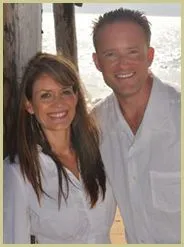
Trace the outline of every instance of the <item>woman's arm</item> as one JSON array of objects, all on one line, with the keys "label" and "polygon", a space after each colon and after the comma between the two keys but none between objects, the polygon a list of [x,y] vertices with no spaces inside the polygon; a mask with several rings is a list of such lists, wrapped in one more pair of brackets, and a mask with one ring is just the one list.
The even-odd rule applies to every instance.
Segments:
[{"label": "woman's arm", "polygon": [[3,244],[18,244],[30,243],[30,224],[28,208],[28,203],[26,189],[26,185],[20,172],[18,167],[8,164],[4,161],[4,174],[3,181],[4,179],[3,191],[4,189],[3,196]]}]

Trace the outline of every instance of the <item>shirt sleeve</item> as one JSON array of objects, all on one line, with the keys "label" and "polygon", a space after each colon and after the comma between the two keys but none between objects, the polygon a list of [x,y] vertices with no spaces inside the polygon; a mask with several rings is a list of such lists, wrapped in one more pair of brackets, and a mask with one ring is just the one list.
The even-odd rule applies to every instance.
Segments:
[{"label": "shirt sleeve", "polygon": [[4,174],[3,181],[4,179],[3,190],[3,244],[23,244],[30,243],[30,223],[28,209],[28,203],[26,189],[26,185],[17,165],[11,165],[4,162]]}]

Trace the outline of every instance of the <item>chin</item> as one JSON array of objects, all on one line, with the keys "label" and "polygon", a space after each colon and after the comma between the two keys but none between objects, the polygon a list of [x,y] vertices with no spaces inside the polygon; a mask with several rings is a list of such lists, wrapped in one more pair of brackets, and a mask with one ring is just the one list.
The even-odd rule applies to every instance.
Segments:
[{"label": "chin", "polygon": [[48,131],[46,130],[51,131],[65,131],[69,129],[70,129],[71,125],[70,123],[64,123],[60,124],[50,124],[44,127],[45,130]]},{"label": "chin", "polygon": [[70,128],[71,127],[71,123],[67,124],[63,124],[57,125],[54,127],[54,129],[59,130],[66,130]]},{"label": "chin", "polygon": [[117,88],[116,93],[117,91],[116,95],[120,95],[118,96],[125,98],[133,96],[139,91],[137,90],[132,90],[134,89],[130,90],[126,89],[128,90],[121,90],[123,89],[119,90],[121,89],[118,90]]}]

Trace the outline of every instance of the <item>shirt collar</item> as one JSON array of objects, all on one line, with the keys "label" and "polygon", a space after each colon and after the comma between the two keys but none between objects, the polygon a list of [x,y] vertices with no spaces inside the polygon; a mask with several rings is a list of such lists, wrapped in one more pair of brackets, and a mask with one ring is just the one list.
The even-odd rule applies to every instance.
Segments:
[{"label": "shirt collar", "polygon": [[[157,77],[153,75],[153,83],[150,96],[144,115],[141,125],[141,129],[144,125],[144,129],[145,131],[145,127],[149,129],[159,129],[164,125],[166,124],[169,116],[169,108],[170,108],[169,104],[169,100],[168,93],[165,86],[163,82],[160,81]],[[127,124],[121,112],[118,101],[114,93],[113,94],[113,99],[115,110],[115,116],[117,120],[117,124],[118,122],[122,124],[123,124],[123,126]]]},{"label": "shirt collar", "polygon": [[144,116],[142,123],[145,126],[150,129],[159,129],[168,122],[169,112],[169,107],[170,109],[169,103],[169,99],[167,90],[164,84],[158,78],[154,76],[153,79],[153,84],[150,96],[147,107],[146,108]]}]

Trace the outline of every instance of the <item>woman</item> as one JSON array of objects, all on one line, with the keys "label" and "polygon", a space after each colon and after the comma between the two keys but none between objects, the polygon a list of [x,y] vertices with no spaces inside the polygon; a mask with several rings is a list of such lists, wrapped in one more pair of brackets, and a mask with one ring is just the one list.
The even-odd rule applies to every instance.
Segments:
[{"label": "woman", "polygon": [[111,189],[106,178],[103,164],[98,147],[99,145],[98,132],[94,122],[88,113],[79,78],[74,66],[63,57],[39,52],[27,65],[20,88],[20,97],[17,126],[17,155],[11,159],[5,159],[4,174],[4,243],[10,244],[15,243],[30,243],[30,236],[34,235],[38,243],[110,243],[109,232],[114,218],[116,206]]}]

